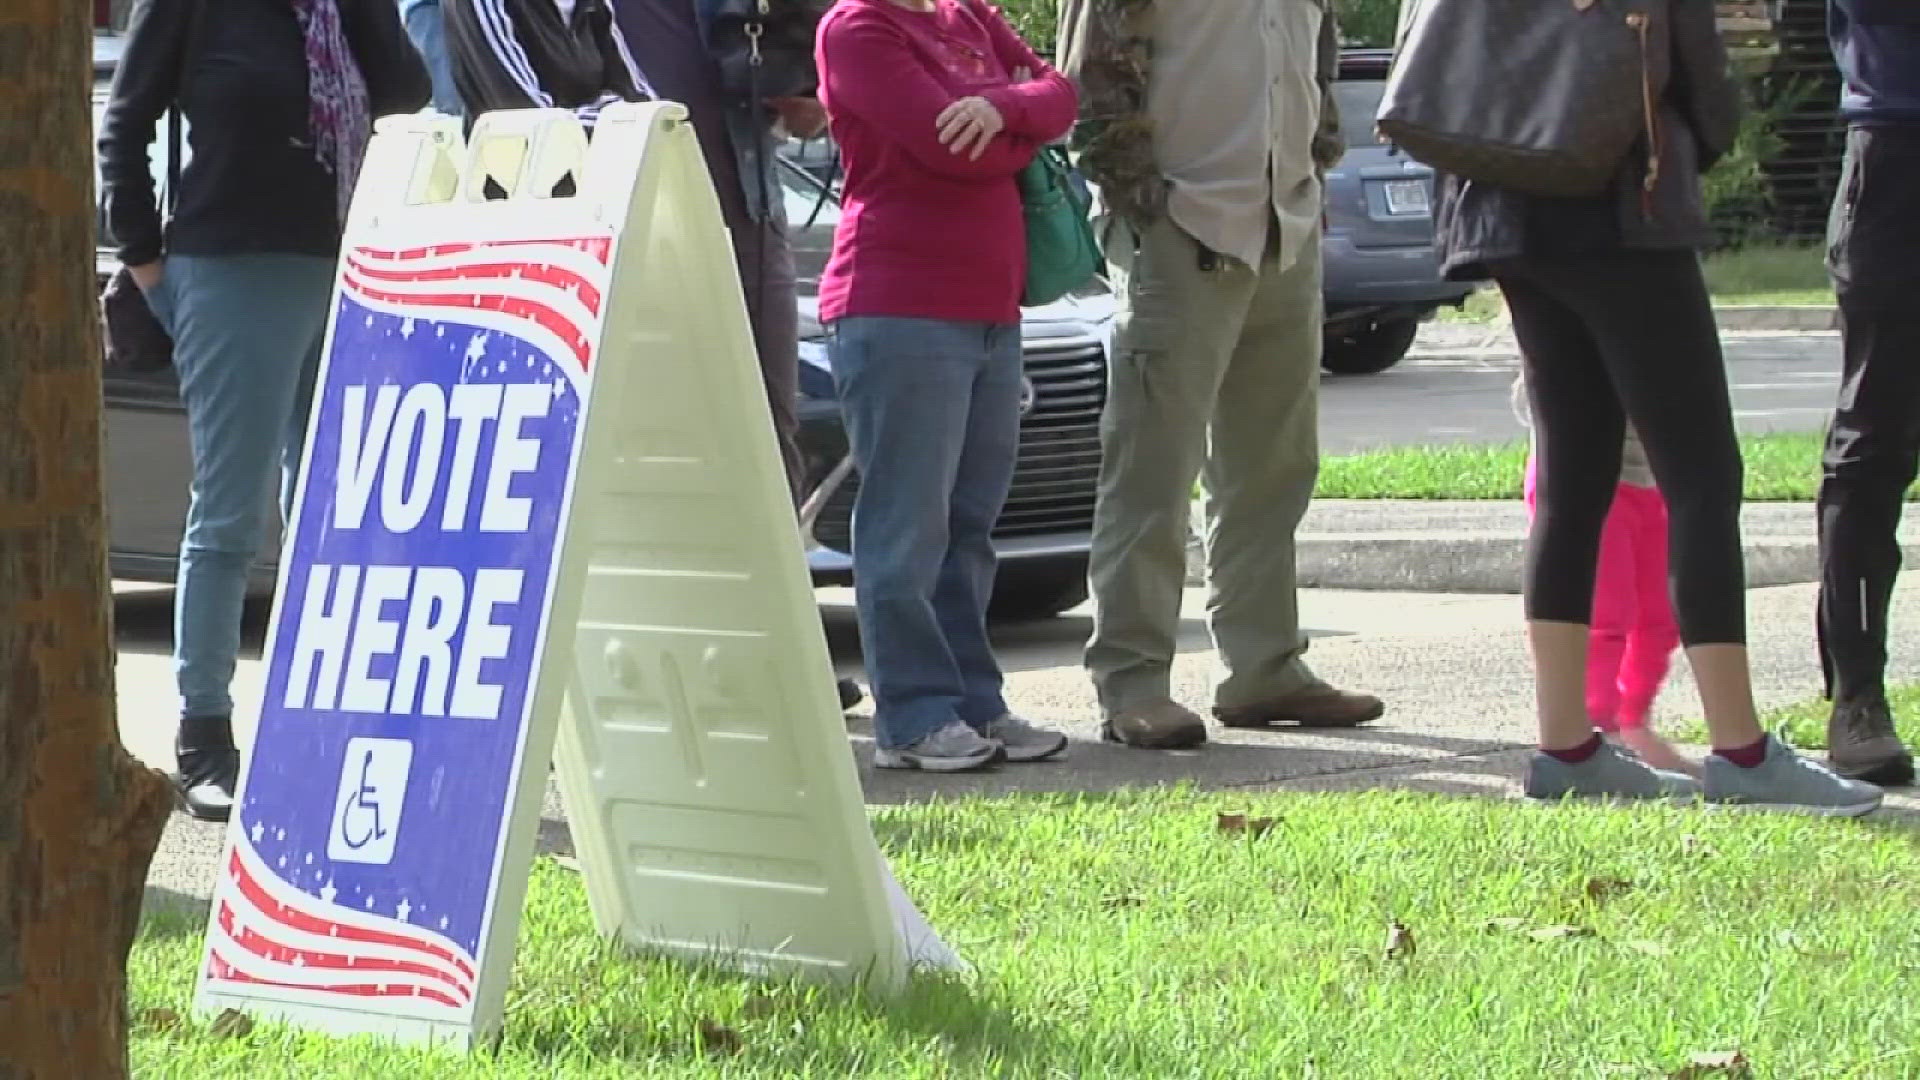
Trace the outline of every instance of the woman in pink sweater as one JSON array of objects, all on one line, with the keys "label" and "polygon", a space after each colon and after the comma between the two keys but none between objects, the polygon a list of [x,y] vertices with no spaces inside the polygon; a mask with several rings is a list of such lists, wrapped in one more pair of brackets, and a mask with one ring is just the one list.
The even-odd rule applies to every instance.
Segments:
[{"label": "woman in pink sweater", "polygon": [[997,11],[979,0],[841,0],[822,21],[817,46],[821,93],[842,156],[846,188],[834,249],[820,283],[820,313],[860,482],[853,523],[854,577],[866,665],[876,698],[876,766],[947,771],[1055,757],[1068,740],[1010,715],[986,630],[985,609],[996,567],[990,534],[1007,494],[1017,453],[1022,386],[1020,306],[1025,270],[1023,210],[1015,179],[1042,144],[1065,135],[1078,110],[1074,88],[1030,50]]}]

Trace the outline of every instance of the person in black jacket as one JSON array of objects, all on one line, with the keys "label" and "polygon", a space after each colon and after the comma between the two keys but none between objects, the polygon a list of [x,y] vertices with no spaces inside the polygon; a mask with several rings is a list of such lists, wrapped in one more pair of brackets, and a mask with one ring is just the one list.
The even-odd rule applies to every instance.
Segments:
[{"label": "person in black jacket", "polygon": [[[375,115],[420,109],[429,97],[429,82],[391,0],[227,0],[216,13],[199,10],[208,0],[138,0],[133,11],[98,142],[107,220],[117,251],[170,336],[193,449],[193,477],[176,594],[174,662],[182,702],[177,779],[187,810],[206,820],[227,819],[239,761],[231,736],[231,695],[249,565],[262,540],[264,500],[277,467],[284,512],[290,505],[327,316],[343,221]],[[191,151],[171,221],[159,219],[148,156],[158,119],[177,104],[185,119]]]},{"label": "person in black jacket", "polygon": [[1841,111],[1849,125],[1845,168],[1829,227],[1829,263],[1843,327],[1843,381],[1827,440],[1818,509],[1823,571],[1818,623],[1821,655],[1832,707],[1828,728],[1829,759],[1842,774],[1883,784],[1910,784],[1915,774],[1912,756],[1897,734],[1884,691],[1889,608],[1902,557],[1896,534],[1907,492],[1920,468],[1920,286],[1911,266],[1920,248],[1920,0],[1832,0],[1829,19],[1833,50],[1847,83]]},{"label": "person in black jacket", "polygon": [[603,107],[614,102],[649,100],[653,93],[615,26],[611,0],[443,0],[447,37],[455,82],[469,119],[489,111],[537,108],[567,108],[590,130]]},{"label": "person in black jacket", "polygon": [[[1610,192],[1591,199],[1541,198],[1445,176],[1436,210],[1436,240],[1446,272],[1456,278],[1494,277],[1505,296],[1525,368],[1540,453],[1538,508],[1528,547],[1524,600],[1538,686],[1540,749],[1530,765],[1526,791],[1532,797],[1693,798],[1703,790],[1707,801],[1853,815],[1872,811],[1882,800],[1878,788],[1841,778],[1765,734],[1756,716],[1747,663],[1743,552],[1739,531],[1742,467],[1718,333],[1697,252],[1712,241],[1698,177],[1734,143],[1739,108],[1712,5],[1692,0],[1663,0],[1654,12],[1672,31],[1672,65],[1664,85],[1649,86],[1657,101],[1647,136],[1622,161]],[[1704,785],[1681,773],[1662,772],[1600,740],[1584,701],[1584,676],[1600,538],[1620,473],[1624,431],[1628,420],[1644,443],[1656,481],[1670,503],[1671,567],[1677,617],[1715,748],[1704,764]]]},{"label": "person in black jacket", "polygon": [[[730,100],[723,87],[720,71],[703,38],[697,0],[623,0],[615,12],[617,26],[640,68],[659,97],[683,104],[695,129],[732,244],[783,465],[796,503],[802,496],[803,464],[797,443],[798,317],[794,260],[778,169],[775,127],[803,139],[822,133],[826,114],[816,98],[780,98],[758,103]],[[865,694],[853,680],[838,680],[839,701],[846,709],[858,704]]]}]

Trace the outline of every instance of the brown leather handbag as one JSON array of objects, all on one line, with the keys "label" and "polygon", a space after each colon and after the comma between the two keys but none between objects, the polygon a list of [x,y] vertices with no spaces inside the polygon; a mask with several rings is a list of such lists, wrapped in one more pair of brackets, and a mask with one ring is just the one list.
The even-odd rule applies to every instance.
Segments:
[{"label": "brown leather handbag", "polygon": [[1648,152],[1648,190],[1658,175],[1660,147],[1656,105],[1670,78],[1672,42],[1666,0],[1407,0],[1418,6],[1403,23],[1402,41],[1383,96],[1377,132],[1418,161],[1460,178],[1534,195],[1578,197],[1603,194],[1642,137]]}]

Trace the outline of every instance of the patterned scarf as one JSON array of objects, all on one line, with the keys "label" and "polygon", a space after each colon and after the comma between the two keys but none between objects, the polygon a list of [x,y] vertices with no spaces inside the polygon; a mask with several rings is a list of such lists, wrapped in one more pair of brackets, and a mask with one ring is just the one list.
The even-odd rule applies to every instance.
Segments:
[{"label": "patterned scarf", "polygon": [[309,80],[310,127],[320,162],[335,177],[338,216],[343,228],[372,127],[369,99],[365,81],[345,34],[337,0],[291,0],[303,33]]}]

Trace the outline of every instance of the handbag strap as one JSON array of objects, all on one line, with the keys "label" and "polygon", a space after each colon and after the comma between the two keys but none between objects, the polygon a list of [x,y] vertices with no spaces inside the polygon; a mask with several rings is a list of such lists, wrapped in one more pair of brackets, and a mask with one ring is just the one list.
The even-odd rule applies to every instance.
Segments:
[{"label": "handbag strap", "polygon": [[1643,217],[1651,219],[1653,212],[1653,196],[1661,175],[1663,147],[1651,71],[1650,54],[1650,18],[1645,12],[1634,12],[1626,15],[1626,23],[1637,34],[1640,56],[1642,103],[1646,135],[1648,142],[1648,164],[1641,195]]}]

